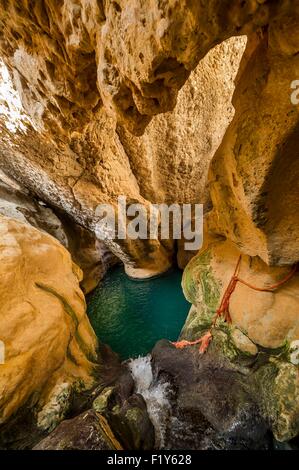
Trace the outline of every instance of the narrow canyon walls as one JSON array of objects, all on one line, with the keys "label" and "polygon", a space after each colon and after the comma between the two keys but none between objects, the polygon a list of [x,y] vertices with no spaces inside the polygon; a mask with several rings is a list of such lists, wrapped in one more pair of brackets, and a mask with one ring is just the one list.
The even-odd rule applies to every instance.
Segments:
[{"label": "narrow canyon walls", "polygon": [[[119,194],[127,196],[127,203],[142,202],[147,208],[151,202],[202,202],[206,203],[205,247],[187,268],[185,274],[185,290],[193,305],[181,338],[192,338],[210,330],[212,314],[216,312],[240,255],[244,277],[266,287],[269,282],[278,283],[298,262],[298,183],[299,179],[298,150],[299,107],[291,99],[293,81],[299,78],[299,2],[289,0],[212,0],[208,2],[193,0],[128,0],[106,1],[84,0],[47,0],[40,2],[0,0],[0,51],[3,61],[1,88],[6,91],[0,107],[0,169],[51,206],[61,209],[85,228],[95,231],[97,206],[101,203],[116,205]],[[249,286],[238,287],[231,298],[231,322],[220,321],[213,335],[222,355],[233,361],[251,358],[246,373],[251,374],[253,362],[259,372],[252,377],[255,393],[272,390],[262,398],[263,416],[279,440],[286,440],[298,434],[298,365],[294,363],[293,341],[298,341],[298,273],[294,270],[292,280],[277,292],[252,292]],[[114,239],[105,239],[107,246],[125,265],[127,273],[136,277],[152,276],[167,270],[171,265],[176,248],[173,241]],[[180,265],[187,263],[184,253],[179,253]]]},{"label": "narrow canyon walls", "polygon": [[[179,87],[187,81],[179,96],[179,101],[175,111],[161,116],[151,116],[152,121],[141,138],[134,137],[130,132],[143,123],[139,112],[131,117],[122,108],[125,101],[127,79],[121,80],[114,99],[107,95],[108,84],[104,71],[117,66],[118,57],[112,58],[115,46],[110,40],[118,21],[128,21],[132,13],[138,32],[144,5],[123,4],[124,11],[120,19],[115,2],[105,5],[105,16],[97,12],[96,3],[73,7],[67,2],[62,6],[44,2],[44,9],[26,9],[29,5],[23,4],[24,16],[10,4],[6,13],[2,11],[3,45],[3,58],[10,70],[21,100],[19,112],[19,127],[14,128],[14,132],[6,127],[8,102],[4,98],[1,132],[0,167],[48,203],[70,214],[80,224],[94,231],[96,222],[95,211],[98,203],[108,203],[116,206],[118,194],[127,196],[127,203],[138,202],[145,204],[156,202],[205,203],[209,200],[206,183],[209,164],[233,115],[231,97],[234,90],[234,80],[245,45],[246,37],[233,38],[211,50],[191,75],[181,66],[165,65],[161,67],[161,76],[151,88],[154,94],[164,95],[162,108],[157,104],[154,114],[173,108]],[[120,240],[116,238],[105,243],[124,262],[128,273],[137,277],[146,277],[166,270],[172,263],[174,247],[172,242]],[[159,35],[158,16],[168,15],[172,30],[182,14],[181,9],[173,16],[166,5],[161,4],[154,16],[147,20],[153,34]],[[132,37],[121,44],[119,54],[124,57],[130,54]],[[188,258],[180,248],[179,261],[184,266]],[[104,45],[106,51],[110,48],[113,64],[107,65],[108,52],[102,53]],[[145,62],[137,67],[149,67],[149,58],[145,54]],[[13,88],[4,69],[6,87]],[[159,100],[139,97],[136,102]],[[92,61],[96,62],[93,73],[89,74]],[[60,47],[66,51],[62,55],[57,52]],[[200,12],[190,13],[195,19]],[[81,81],[89,91],[81,89]],[[162,90],[167,81],[167,91]],[[48,27],[44,20],[48,15]],[[148,104],[148,110],[155,110]],[[93,101],[91,95],[98,97]]]}]

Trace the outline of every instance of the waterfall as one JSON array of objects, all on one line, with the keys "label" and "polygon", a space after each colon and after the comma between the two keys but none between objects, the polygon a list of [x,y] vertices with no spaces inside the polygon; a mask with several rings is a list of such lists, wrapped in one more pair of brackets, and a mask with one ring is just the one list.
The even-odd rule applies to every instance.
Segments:
[{"label": "waterfall", "polygon": [[151,356],[148,355],[144,357],[139,357],[136,359],[131,359],[128,363],[129,368],[135,382],[136,392],[142,395],[146,403],[148,414],[155,428],[155,448],[160,449],[165,447],[165,435],[171,411],[171,407],[168,396],[170,385],[169,383],[159,380],[154,379],[151,363]]}]

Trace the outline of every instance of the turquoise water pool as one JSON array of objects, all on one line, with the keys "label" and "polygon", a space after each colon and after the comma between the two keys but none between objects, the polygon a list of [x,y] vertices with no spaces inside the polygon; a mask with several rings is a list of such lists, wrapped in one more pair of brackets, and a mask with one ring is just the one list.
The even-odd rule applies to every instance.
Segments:
[{"label": "turquoise water pool", "polygon": [[134,281],[125,274],[123,267],[118,266],[109,271],[96,289],[87,297],[88,314],[93,327],[100,341],[107,344],[124,359],[147,354],[158,340],[164,338],[171,340],[176,340],[182,328],[191,305],[186,301],[181,288],[182,271],[175,269],[157,278],[141,281]]}]

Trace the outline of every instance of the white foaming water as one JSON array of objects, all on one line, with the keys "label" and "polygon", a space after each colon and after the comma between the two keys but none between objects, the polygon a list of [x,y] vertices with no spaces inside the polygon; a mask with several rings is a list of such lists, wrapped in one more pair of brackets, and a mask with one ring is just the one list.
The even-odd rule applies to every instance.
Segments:
[{"label": "white foaming water", "polygon": [[142,395],[146,403],[148,414],[155,428],[155,448],[163,448],[165,445],[165,433],[171,410],[171,406],[168,397],[168,392],[170,384],[166,382],[158,381],[154,380],[151,363],[151,355],[130,360],[128,364],[135,382],[136,392]]}]

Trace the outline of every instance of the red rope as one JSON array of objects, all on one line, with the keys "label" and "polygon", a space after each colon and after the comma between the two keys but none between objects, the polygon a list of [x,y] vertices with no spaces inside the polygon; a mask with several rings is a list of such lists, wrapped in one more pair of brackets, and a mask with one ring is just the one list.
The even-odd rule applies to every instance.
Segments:
[{"label": "red rope", "polygon": [[212,338],[212,330],[216,325],[217,319],[223,316],[225,322],[232,323],[231,316],[229,310],[230,300],[238,282],[239,282],[253,290],[261,292],[273,292],[293,278],[299,265],[295,264],[290,272],[285,278],[273,285],[268,287],[262,288],[257,287],[239,278],[238,276],[240,269],[241,259],[241,255],[240,255],[233,275],[223,295],[219,308],[218,308],[214,317],[212,323],[210,330],[202,337],[192,342],[184,340],[179,342],[172,343],[176,348],[180,349],[197,344],[201,344],[199,351],[203,354],[207,349]]}]

